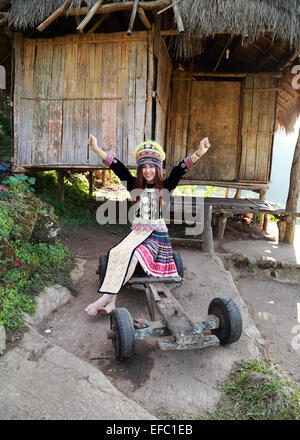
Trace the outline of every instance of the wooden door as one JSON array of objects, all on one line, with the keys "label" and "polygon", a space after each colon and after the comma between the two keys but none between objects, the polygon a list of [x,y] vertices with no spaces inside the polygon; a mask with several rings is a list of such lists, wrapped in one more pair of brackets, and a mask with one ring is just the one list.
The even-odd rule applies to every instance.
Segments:
[{"label": "wooden door", "polygon": [[241,133],[241,158],[239,176],[240,181],[267,182],[270,180],[275,117],[276,104],[277,90],[276,92],[277,79],[270,77],[258,77],[250,76],[246,78],[243,90],[242,120]]},{"label": "wooden door", "polygon": [[239,126],[241,83],[234,81],[193,80],[188,72],[174,72],[172,84],[172,96],[169,108],[167,142],[167,169],[168,173],[177,162],[196,150],[202,138],[208,137],[211,144],[211,149],[198,163],[196,167],[187,173],[183,180],[212,181],[231,181],[236,179],[238,175],[239,141]]}]

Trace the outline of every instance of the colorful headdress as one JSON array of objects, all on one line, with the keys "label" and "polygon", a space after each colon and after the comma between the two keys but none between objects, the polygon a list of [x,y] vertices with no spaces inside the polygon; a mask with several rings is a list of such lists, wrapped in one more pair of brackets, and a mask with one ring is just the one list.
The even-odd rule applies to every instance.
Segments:
[{"label": "colorful headdress", "polygon": [[160,145],[154,141],[147,141],[140,144],[136,149],[134,153],[134,157],[136,161],[137,168],[142,165],[147,164],[152,164],[158,166],[162,170],[162,165],[165,158],[165,153]]}]

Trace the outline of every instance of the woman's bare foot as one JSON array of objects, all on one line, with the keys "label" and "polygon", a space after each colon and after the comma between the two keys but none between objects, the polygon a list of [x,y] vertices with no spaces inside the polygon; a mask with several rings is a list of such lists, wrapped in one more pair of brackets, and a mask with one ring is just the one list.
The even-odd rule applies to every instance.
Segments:
[{"label": "woman's bare foot", "polygon": [[90,316],[95,316],[98,314],[108,314],[112,312],[115,309],[116,295],[103,294],[98,300],[93,303],[92,303],[86,307],[85,312]]}]

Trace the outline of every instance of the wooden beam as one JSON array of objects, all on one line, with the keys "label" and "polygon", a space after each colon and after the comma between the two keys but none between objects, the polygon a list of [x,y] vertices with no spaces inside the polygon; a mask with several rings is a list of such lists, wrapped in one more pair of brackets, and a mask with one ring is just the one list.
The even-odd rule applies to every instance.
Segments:
[{"label": "wooden beam", "polygon": [[47,27],[55,20],[61,15],[64,13],[71,3],[71,0],[66,0],[62,6],[61,6],[37,27],[37,31],[38,30],[41,32]]},{"label": "wooden beam", "polygon": [[221,61],[223,57],[225,52],[230,45],[234,37],[232,35],[227,41],[221,53],[220,57],[219,57],[215,66],[212,71],[215,72],[219,66]]},{"label": "wooden beam", "polygon": [[[166,11],[172,7],[173,7],[173,3],[171,4],[158,12],[157,11],[157,15],[159,15]],[[176,0],[176,3],[179,3],[180,0]]]},{"label": "wooden beam", "polygon": [[140,18],[144,25],[147,30],[150,30],[152,27],[150,22],[147,17],[143,8],[139,7],[138,9],[138,13]]},{"label": "wooden beam", "polygon": [[227,78],[233,77],[237,77],[244,78],[248,76],[252,76],[259,77],[257,76],[263,77],[267,77],[282,78],[283,74],[279,72],[263,72],[257,73],[259,72],[253,73],[249,72],[241,73],[222,73],[210,72],[212,73],[206,72],[192,72],[193,77],[194,76],[211,77],[229,77]]},{"label": "wooden beam", "polygon": [[184,32],[184,28],[182,20],[179,9],[178,5],[178,1],[176,0],[172,0],[172,5],[175,18],[177,25],[178,30],[180,33]]},{"label": "wooden beam", "polygon": [[[117,3],[103,4],[96,12],[96,14],[103,14],[120,11],[131,10],[133,6],[134,1],[126,1],[128,2]],[[156,9],[160,9],[171,4],[171,0],[156,0],[152,1],[141,1],[139,6],[148,11]],[[76,15],[87,15],[89,11],[89,7],[82,7],[76,10],[74,9],[68,10],[68,12],[64,12],[63,15],[73,16]]]},{"label": "wooden beam", "polygon": [[295,51],[293,54],[288,60],[280,69],[282,71],[284,71],[293,64],[296,59],[296,58],[300,56],[300,52],[299,51]]},{"label": "wooden beam", "polygon": [[134,0],[133,6],[130,19],[129,26],[127,31],[127,35],[130,35],[132,32],[133,27],[137,11],[138,10],[139,0]]},{"label": "wooden beam", "polygon": [[77,27],[76,29],[80,32],[82,33],[84,28],[89,22],[95,14],[99,8],[102,4],[104,0],[98,0],[90,10],[89,12]]},{"label": "wooden beam", "polygon": [[94,25],[89,29],[87,33],[94,33],[99,26],[106,20],[110,17],[111,14],[107,13],[109,14],[103,15],[102,15]]},{"label": "wooden beam", "polygon": [[7,23],[8,21],[8,16],[4,16],[4,17],[0,19],[0,27]]}]

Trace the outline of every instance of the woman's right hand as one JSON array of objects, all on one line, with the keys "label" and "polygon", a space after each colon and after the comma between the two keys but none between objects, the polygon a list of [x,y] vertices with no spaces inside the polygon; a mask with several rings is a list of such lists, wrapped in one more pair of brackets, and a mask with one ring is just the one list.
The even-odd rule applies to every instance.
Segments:
[{"label": "woman's right hand", "polygon": [[89,145],[92,150],[92,151],[97,152],[98,148],[97,143],[97,138],[95,136],[91,135],[90,135],[88,139],[88,143]]}]

